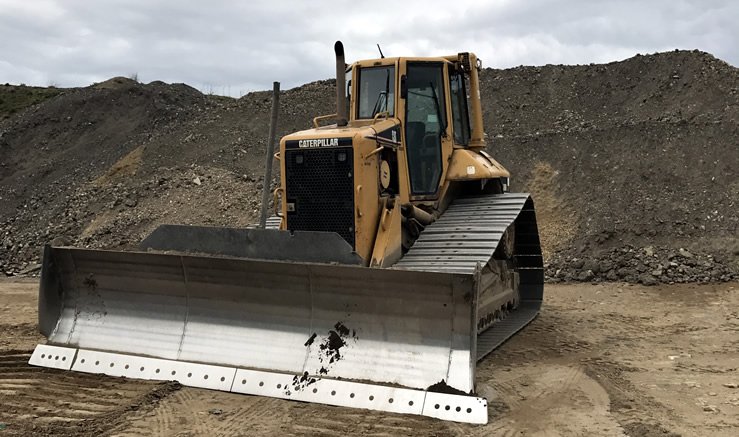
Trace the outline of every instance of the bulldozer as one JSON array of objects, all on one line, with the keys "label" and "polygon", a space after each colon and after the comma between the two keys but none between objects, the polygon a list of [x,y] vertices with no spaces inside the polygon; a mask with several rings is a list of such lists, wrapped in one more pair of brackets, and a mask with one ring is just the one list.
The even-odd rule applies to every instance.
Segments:
[{"label": "bulldozer", "polygon": [[428,416],[444,420],[482,424],[488,421],[487,400],[476,393],[475,364],[536,317],[543,298],[543,266],[533,199],[527,194],[509,192],[511,174],[487,152],[480,95],[481,62],[472,52],[440,57],[385,57],[346,64],[343,45],[336,42],[336,114],[315,117],[313,128],[287,135],[279,143],[280,184],[274,191],[274,215],[263,229],[163,225],[154,230],[134,252],[45,246],[39,294],[39,329],[49,340],[37,346],[30,359],[31,365],[131,378],[178,381],[188,386],[332,405]]}]

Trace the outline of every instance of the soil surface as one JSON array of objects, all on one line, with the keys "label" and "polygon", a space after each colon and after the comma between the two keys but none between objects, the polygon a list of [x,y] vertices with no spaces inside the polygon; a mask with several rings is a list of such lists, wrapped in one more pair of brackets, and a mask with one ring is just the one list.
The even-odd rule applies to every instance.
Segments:
[{"label": "soil surface", "polygon": [[333,435],[394,436],[398,435],[615,436],[736,436],[739,428],[739,283],[661,285],[649,287],[619,283],[601,284],[552,284],[547,286],[543,312],[524,330],[477,365],[477,391],[489,399],[489,425],[481,426],[451,423],[428,418],[326,406],[183,387],[175,383],[161,383],[91,375],[31,367],[26,363],[34,346],[44,340],[35,330],[37,286],[35,279],[0,279],[0,406],[0,423],[4,424],[3,436],[43,435],[182,435]]}]

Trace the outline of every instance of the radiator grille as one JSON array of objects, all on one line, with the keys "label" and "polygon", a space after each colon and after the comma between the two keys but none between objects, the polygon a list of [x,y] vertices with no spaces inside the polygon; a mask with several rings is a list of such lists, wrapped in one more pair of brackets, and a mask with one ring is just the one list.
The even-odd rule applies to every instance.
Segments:
[{"label": "radiator grille", "polygon": [[295,209],[288,207],[287,218],[287,230],[336,232],[341,236],[353,247],[355,246],[354,217],[353,148],[320,148],[297,150],[286,150],[286,197],[288,204],[293,204]]}]

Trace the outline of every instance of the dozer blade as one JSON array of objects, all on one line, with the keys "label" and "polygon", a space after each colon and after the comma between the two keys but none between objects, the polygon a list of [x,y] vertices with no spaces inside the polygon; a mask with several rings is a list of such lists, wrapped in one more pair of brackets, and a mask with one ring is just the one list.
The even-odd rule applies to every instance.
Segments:
[{"label": "dozer blade", "polygon": [[30,364],[76,371],[155,380],[177,380],[184,385],[327,404],[423,415],[462,422],[487,423],[487,402],[472,394],[476,356],[476,275],[364,268],[359,266],[285,262],[175,253],[125,252],[49,247],[45,248],[39,303],[39,328],[48,338],[48,345],[39,345],[30,359]]}]

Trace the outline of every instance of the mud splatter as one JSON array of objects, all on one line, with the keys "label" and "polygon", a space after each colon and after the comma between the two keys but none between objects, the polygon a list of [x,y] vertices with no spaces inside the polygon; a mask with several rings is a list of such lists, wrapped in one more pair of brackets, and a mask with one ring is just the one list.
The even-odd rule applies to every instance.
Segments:
[{"label": "mud splatter", "polygon": [[317,335],[316,333],[313,333],[309,339],[303,345],[307,347],[313,344]]},{"label": "mud splatter", "polygon": [[339,335],[344,336],[348,336],[350,331],[349,330],[346,326],[344,326],[342,322],[336,322],[338,323],[334,325],[334,327],[339,334]]},{"label": "mud splatter", "polygon": [[[341,349],[347,346],[347,340],[351,339],[356,342],[358,338],[356,331],[348,328],[339,320],[333,327],[319,345],[318,356],[319,361],[323,364],[314,374],[324,376],[329,374],[332,365],[342,359]],[[307,371],[300,375],[294,375],[291,386],[294,391],[299,391],[320,380],[320,377],[310,375]],[[315,342],[317,338],[317,333],[313,333],[304,344],[304,346],[310,348]],[[288,396],[292,392],[286,388],[285,392]]]},{"label": "mud splatter", "polygon": [[89,274],[83,281],[83,284],[91,291],[96,291],[97,286],[97,282],[95,279],[93,274]]},{"label": "mud splatter", "polygon": [[450,386],[442,378],[442,380],[428,387],[426,391],[432,392],[450,394],[465,395],[472,394],[474,393],[467,393],[463,391]]},{"label": "mud splatter", "polygon": [[[291,384],[294,391],[300,391],[304,389],[310,385],[318,381],[319,378],[311,377],[308,372],[305,372],[301,375],[296,375],[294,376]],[[289,389],[286,389],[285,394],[290,395],[291,393]]]},{"label": "mud splatter", "polygon": [[75,319],[76,321],[81,314],[88,313],[90,318],[95,319],[100,319],[108,314],[104,299],[97,289],[99,285],[92,272],[83,279],[83,284],[86,288],[80,290],[75,311]]},{"label": "mud splatter", "polygon": [[319,346],[320,351],[319,356],[319,360],[323,363],[332,364],[342,359],[341,348],[347,346],[346,339],[351,338],[355,341],[357,340],[356,331],[348,329],[340,320],[334,325],[334,329],[329,331],[328,335]]},{"label": "mud splatter", "polygon": [[324,362],[324,358],[330,364],[341,359],[341,348],[347,345],[345,341],[337,332],[332,330],[329,335],[319,347],[322,353],[320,357],[321,361]]}]

